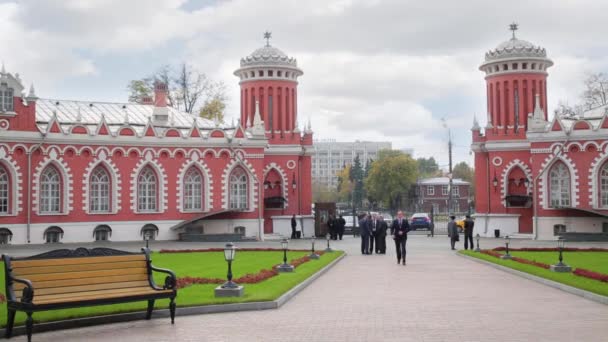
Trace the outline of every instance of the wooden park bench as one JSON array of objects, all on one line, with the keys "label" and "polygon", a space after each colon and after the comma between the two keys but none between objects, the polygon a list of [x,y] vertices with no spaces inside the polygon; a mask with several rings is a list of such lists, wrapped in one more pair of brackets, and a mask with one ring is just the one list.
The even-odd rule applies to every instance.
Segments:
[{"label": "wooden park bench", "polygon": [[[79,248],[74,250],[62,249],[24,258],[12,258],[7,255],[2,255],[5,265],[6,291],[8,314],[5,338],[11,338],[16,310],[27,313],[26,330],[28,341],[31,341],[33,324],[32,313],[41,311],[148,300],[146,319],[150,319],[156,299],[170,298],[169,306],[172,325],[175,317],[176,277],[172,271],[154,267],[151,263],[149,251],[143,247],[142,253],[133,253],[106,248]],[[168,274],[162,287],[156,285],[152,276],[154,271]]]}]

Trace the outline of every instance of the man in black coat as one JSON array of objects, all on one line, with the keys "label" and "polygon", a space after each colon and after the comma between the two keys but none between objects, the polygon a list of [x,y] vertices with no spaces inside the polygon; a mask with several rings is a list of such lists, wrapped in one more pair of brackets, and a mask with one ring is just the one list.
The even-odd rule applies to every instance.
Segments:
[{"label": "man in black coat", "polygon": [[[376,214],[374,214],[370,216],[367,216],[371,218],[370,227],[369,249],[370,254],[373,254],[375,250],[377,254],[377,243],[375,244],[377,236],[377,231],[378,227],[377,226],[378,222],[378,218]],[[376,249],[375,247],[376,244]]]},{"label": "man in black coat", "polygon": [[379,215],[377,220],[376,227],[377,225],[376,236],[376,253],[379,254],[386,254],[386,234],[388,229],[388,225],[387,224],[384,220],[383,216]]},{"label": "man in black coat", "polygon": [[342,240],[345,228],[346,222],[342,215],[339,215],[339,217],[336,221],[337,230],[339,237],[340,240]]},{"label": "man in black coat", "polygon": [[398,264],[403,263],[401,264],[406,265],[406,250],[407,234],[410,230],[410,227],[407,218],[405,218],[403,212],[399,210],[397,217],[393,222],[391,229],[391,234],[395,242],[397,255]]},{"label": "man in black coat", "polygon": [[336,235],[337,237],[336,230],[336,221],[332,214],[330,215],[328,219],[327,224],[330,236],[330,237],[332,240],[336,240]]},{"label": "man in black coat", "polygon": [[361,240],[361,250],[362,254],[366,255],[369,254],[369,240],[371,232],[371,226],[370,228],[371,218],[367,215],[365,215],[363,219],[359,221]]},{"label": "man in black coat", "polygon": [[466,217],[464,223],[464,231],[465,237],[464,246],[465,250],[468,249],[468,244],[470,241],[470,249],[472,250],[474,249],[473,236],[474,221],[471,219],[470,215],[466,215]]},{"label": "man in black coat", "polygon": [[292,230],[291,239],[295,239],[296,237],[296,230],[297,224],[296,219],[296,215],[294,214],[291,219],[291,228]]}]

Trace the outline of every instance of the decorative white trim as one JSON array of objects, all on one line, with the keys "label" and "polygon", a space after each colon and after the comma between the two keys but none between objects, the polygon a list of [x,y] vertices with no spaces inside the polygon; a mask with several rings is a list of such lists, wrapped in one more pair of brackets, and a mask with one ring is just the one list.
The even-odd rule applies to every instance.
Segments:
[{"label": "decorative white trim", "polygon": [[291,170],[295,169],[295,168],[297,164],[295,160],[288,160],[286,164],[287,168]]},{"label": "decorative white trim", "polygon": [[571,158],[566,155],[554,156],[556,155],[549,155],[542,164],[540,170],[547,170],[540,179],[539,188],[539,199],[542,209],[552,209],[549,204],[549,195],[550,191],[548,183],[548,178],[550,173],[550,169],[556,162],[561,161],[568,167],[570,175],[571,197],[571,206],[576,208],[579,204],[579,175],[574,163]]},{"label": "decorative white trim", "polygon": [[186,173],[191,167],[196,167],[201,173],[203,177],[203,185],[204,198],[202,212],[210,212],[213,208],[213,188],[212,175],[211,171],[199,155],[197,151],[193,151],[190,155],[190,159],[183,163],[178,172],[178,176],[176,184],[177,190],[177,208],[180,213],[193,212],[190,210],[185,210],[183,201],[184,193],[183,195],[184,182],[183,180]]},{"label": "decorative white trim", "polygon": [[8,154],[8,147],[0,146],[0,162],[7,170],[10,176],[9,182],[10,182],[9,186],[11,190],[10,195],[11,202],[9,205],[9,212],[5,214],[0,214],[1,217],[10,216],[16,216],[23,210],[22,205],[22,195],[23,191],[22,186],[22,174],[19,164]]},{"label": "decorative white trim", "polygon": [[258,190],[259,186],[254,186],[257,181],[257,176],[253,165],[247,160],[240,161],[236,159],[232,159],[230,163],[227,164],[223,172],[222,177],[222,208],[228,211],[229,207],[230,189],[229,179],[231,173],[235,167],[240,166],[248,170],[249,182],[249,204],[247,212],[254,212],[258,206]]},{"label": "decorative white trim", "polygon": [[[168,206],[168,182],[166,173],[161,163],[154,159],[153,151],[149,149],[136,165],[131,174],[131,208],[132,212],[138,214],[159,213],[163,213]],[[146,211],[142,212],[138,210],[137,201],[137,179],[142,169],[147,166],[152,167],[158,177],[158,207],[156,211],[152,212],[148,212]]]},{"label": "decorative white trim", "polygon": [[599,175],[601,168],[608,160],[608,151],[604,151],[595,158],[592,162],[589,169],[588,181],[589,187],[589,204],[592,208],[597,209],[605,210],[608,208],[602,208],[599,200],[600,192]]},{"label": "decorative white trim", "polygon": [[538,148],[534,149],[531,149],[531,153],[534,154],[545,154],[550,153],[553,151],[549,148]]},{"label": "decorative white trim", "polygon": [[275,169],[279,174],[281,176],[282,182],[283,197],[285,200],[284,208],[287,208],[288,206],[289,183],[287,175],[283,169],[278,165],[273,162],[265,166],[265,168],[263,174],[263,179],[265,182],[267,174],[273,169]]},{"label": "decorative white trim", "polygon": [[[521,168],[524,173],[526,177],[530,182],[526,188],[526,194],[530,194],[532,179],[532,172],[529,166],[524,162],[518,159],[514,159],[508,164],[503,169],[501,177],[502,181],[501,188],[501,193],[503,199],[507,196],[509,180],[509,175],[513,169],[517,167]],[[501,204],[506,207],[506,201],[502,199]]]},{"label": "decorative white trim", "polygon": [[10,128],[10,124],[8,120],[4,119],[0,119],[0,131],[4,131],[9,129]]},{"label": "decorative white trim", "polygon": [[[73,182],[71,170],[67,162],[62,159],[59,155],[56,147],[47,148],[48,154],[39,164],[36,168],[32,179],[33,183],[33,210],[38,215],[62,215],[69,214],[73,209],[73,195],[74,191],[73,186]],[[51,164],[61,173],[63,193],[61,194],[63,202],[61,208],[61,212],[57,213],[41,213],[39,208],[40,194],[40,177],[44,169]]]},{"label": "decorative white trim", "polygon": [[[116,214],[121,206],[121,198],[120,194],[122,190],[121,177],[119,169],[116,166],[109,158],[105,149],[100,147],[97,154],[97,159],[90,162],[85,170],[82,183],[83,203],[83,211],[88,214]],[[110,212],[90,212],[89,200],[90,192],[89,183],[92,171],[99,165],[103,165],[111,176],[111,192],[110,197],[111,201]]]},{"label": "decorative white trim", "polygon": [[501,157],[497,156],[492,159],[492,163],[494,166],[498,166],[502,165],[503,161],[503,159]]}]

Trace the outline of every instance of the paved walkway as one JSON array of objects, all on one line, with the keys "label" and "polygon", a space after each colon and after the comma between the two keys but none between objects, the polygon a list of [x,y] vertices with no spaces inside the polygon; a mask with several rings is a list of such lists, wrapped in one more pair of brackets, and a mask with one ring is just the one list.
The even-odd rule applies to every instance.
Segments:
[{"label": "paved walkway", "polygon": [[[171,326],[168,319],[141,321],[35,334],[36,341],[231,341],[466,341],[605,341],[608,336],[608,307],[495,269],[457,256],[448,250],[448,238],[442,237],[432,239],[416,235],[408,241],[408,266],[397,265],[393,255],[394,246],[389,245],[389,255],[362,256],[358,251],[358,240],[350,237],[334,245],[349,251],[349,256],[280,309],[276,310],[191,316],[179,316],[179,308],[175,326]],[[15,340],[24,340],[22,335]]]}]

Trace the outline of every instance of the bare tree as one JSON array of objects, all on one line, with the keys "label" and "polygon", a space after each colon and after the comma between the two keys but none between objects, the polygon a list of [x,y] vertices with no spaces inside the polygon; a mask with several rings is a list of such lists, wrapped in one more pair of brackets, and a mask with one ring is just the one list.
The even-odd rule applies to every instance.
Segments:
[{"label": "bare tree", "polygon": [[589,74],[584,83],[585,83],[586,90],[583,93],[583,100],[587,108],[591,108],[600,106],[608,104],[608,75],[602,72],[595,73]]}]

